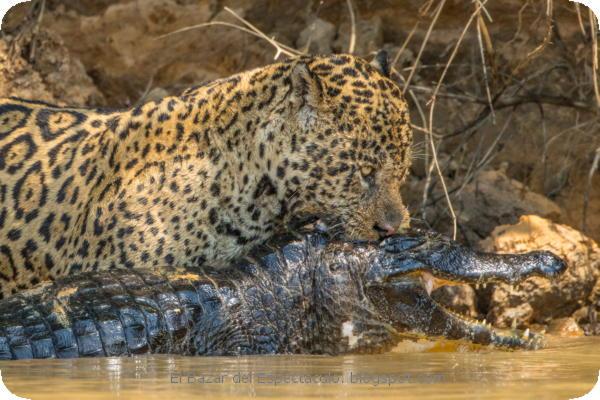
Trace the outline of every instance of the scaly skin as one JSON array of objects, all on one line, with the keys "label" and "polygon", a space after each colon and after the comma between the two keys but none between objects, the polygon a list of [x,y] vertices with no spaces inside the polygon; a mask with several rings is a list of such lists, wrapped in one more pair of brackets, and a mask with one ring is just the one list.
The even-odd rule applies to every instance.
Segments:
[{"label": "scaly skin", "polygon": [[0,302],[0,358],[9,359],[97,356],[116,356],[147,353],[165,353],[191,355],[221,355],[306,353],[310,354],[375,353],[387,350],[404,338],[416,335],[466,340],[478,344],[530,349],[540,347],[541,337],[535,334],[530,337],[501,333],[486,325],[464,319],[446,310],[432,300],[418,279],[414,279],[414,272],[426,272],[448,280],[467,282],[483,282],[497,280],[516,282],[532,275],[555,277],[566,269],[564,262],[549,252],[535,252],[522,255],[500,255],[476,253],[440,236],[422,232],[412,232],[404,235],[390,237],[380,242],[342,242],[330,240],[320,234],[307,235],[300,240],[282,240],[253,252],[252,258],[226,269],[160,268],[136,270],[119,269],[83,273],[43,284],[34,289],[17,294]]}]

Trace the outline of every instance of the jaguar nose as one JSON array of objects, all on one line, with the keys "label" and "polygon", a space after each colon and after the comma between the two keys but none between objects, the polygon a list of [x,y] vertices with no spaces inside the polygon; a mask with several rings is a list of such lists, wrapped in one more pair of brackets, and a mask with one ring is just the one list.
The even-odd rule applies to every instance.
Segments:
[{"label": "jaguar nose", "polygon": [[397,227],[393,227],[390,223],[386,223],[375,224],[374,228],[378,233],[380,237],[381,238],[382,238],[393,235],[397,232]]},{"label": "jaguar nose", "polygon": [[374,227],[374,228],[378,233],[381,237],[385,237],[390,236],[398,232],[406,218],[405,214],[402,209],[392,208],[386,211],[385,210],[382,220],[377,222]]}]

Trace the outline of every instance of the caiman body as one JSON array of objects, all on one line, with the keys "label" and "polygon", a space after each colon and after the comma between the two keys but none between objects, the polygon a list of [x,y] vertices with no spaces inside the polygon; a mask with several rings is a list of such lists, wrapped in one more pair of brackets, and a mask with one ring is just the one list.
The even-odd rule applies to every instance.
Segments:
[{"label": "caiman body", "polygon": [[418,232],[389,238],[379,242],[347,243],[329,240],[321,234],[311,234],[299,239],[278,242],[255,251],[251,257],[227,269],[195,268],[164,268],[152,270],[121,269],[84,273],[50,282],[0,301],[0,358],[5,359],[99,356],[117,356],[148,353],[165,353],[191,355],[294,354],[336,354],[354,352],[382,352],[394,346],[404,337],[424,336],[466,340],[474,343],[515,348],[537,348],[540,343],[540,336],[498,332],[486,324],[468,320],[448,311],[433,301],[419,277],[420,273],[455,282],[519,281],[531,275],[554,277],[565,269],[565,264],[551,253],[537,252],[520,255],[500,255],[477,253],[440,236]]}]

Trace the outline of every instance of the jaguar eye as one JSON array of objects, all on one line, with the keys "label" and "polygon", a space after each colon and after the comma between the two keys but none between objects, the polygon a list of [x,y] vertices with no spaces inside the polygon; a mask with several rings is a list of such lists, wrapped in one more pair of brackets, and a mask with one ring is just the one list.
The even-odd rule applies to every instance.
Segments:
[{"label": "jaguar eye", "polygon": [[365,165],[360,167],[361,181],[362,184],[365,189],[372,189],[375,184],[375,169],[371,166]]},{"label": "jaguar eye", "polygon": [[372,176],[374,172],[374,168],[372,166],[364,165],[360,167],[360,172],[363,178],[365,178],[365,179]]}]

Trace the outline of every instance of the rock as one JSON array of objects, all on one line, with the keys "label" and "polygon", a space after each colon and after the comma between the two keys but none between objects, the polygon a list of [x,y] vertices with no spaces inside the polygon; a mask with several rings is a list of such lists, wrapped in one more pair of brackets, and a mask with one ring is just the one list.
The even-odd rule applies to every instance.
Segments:
[{"label": "rock", "polygon": [[508,177],[501,171],[484,171],[477,176],[474,181],[466,186],[458,201],[457,207],[460,214],[461,225],[470,229],[481,237],[485,237],[496,227],[503,224],[514,223],[519,216],[527,214],[533,214],[548,218],[555,219],[561,216],[561,208],[546,197],[531,191],[522,183]]},{"label": "rock", "polygon": [[592,303],[597,295],[595,287],[600,275],[600,249],[595,242],[578,231],[567,226],[554,223],[546,219],[533,215],[521,216],[519,223],[515,225],[497,227],[488,238],[479,244],[486,251],[504,253],[519,253],[536,250],[549,250],[563,258],[568,263],[568,269],[561,277],[553,281],[537,277],[532,277],[515,286],[504,284],[495,284],[481,295],[488,296],[487,320],[500,327],[510,327],[514,320],[518,327],[528,326],[533,323],[548,324],[552,319],[569,317],[577,310]]},{"label": "rock", "polygon": [[26,40],[20,45],[29,48],[34,44],[35,48],[31,63],[24,59],[20,54],[23,48],[16,49],[16,54],[9,55],[9,45],[5,40],[0,40],[0,97],[14,96],[27,99],[46,101],[60,105],[81,106],[104,105],[104,97],[87,73],[81,62],[76,58],[72,56],[59,36],[49,31],[42,29],[35,36],[32,41]]},{"label": "rock", "polygon": [[[357,14],[356,19],[356,33],[354,54],[365,56],[382,48],[383,44],[383,34],[382,19],[378,16],[374,16],[368,19],[360,18]],[[347,52],[349,47],[351,32],[351,26],[349,19],[340,25],[338,32],[338,37],[333,46],[340,52]]]},{"label": "rock", "polygon": [[[94,75],[94,79],[112,105],[127,106],[137,103],[151,80],[156,85],[170,90],[176,86],[181,89],[179,79],[194,69],[218,69],[224,73],[218,76],[228,75],[231,61],[241,57],[241,48],[251,48],[254,41],[252,37],[238,30],[220,26],[202,27],[164,37],[162,35],[207,22],[213,16],[208,2],[186,4],[173,0],[150,0],[141,2],[116,2],[97,14],[76,18],[77,26],[68,27],[62,18],[58,27],[64,30],[63,39]],[[226,20],[225,14],[213,17],[219,20]],[[72,32],[77,30],[82,33],[76,38]],[[201,82],[185,82],[190,86]],[[243,16],[243,12],[236,8],[236,12]],[[224,48],[221,43],[228,43]]]},{"label": "rock", "polygon": [[174,0],[145,0],[136,4],[139,11],[139,14],[147,28],[149,33],[153,34],[158,32],[163,33],[164,26],[169,26],[182,18],[181,12],[183,11]]},{"label": "rock", "polygon": [[305,50],[312,54],[328,54],[332,52],[332,43],[336,34],[336,27],[331,23],[316,17],[300,34],[296,44],[299,49]]},{"label": "rock", "polygon": [[397,70],[402,70],[402,68],[411,67],[414,63],[415,59],[415,55],[412,50],[408,48],[404,48],[400,55],[401,46],[396,46],[392,43],[386,43],[381,47],[387,52],[389,57],[389,61],[392,62],[398,57],[393,67]]},{"label": "rock", "polygon": [[578,325],[574,318],[569,317],[567,318],[560,318],[553,321],[549,324],[547,331],[548,334],[554,335],[562,337],[579,337],[584,335],[584,331]]},{"label": "rock", "polygon": [[572,316],[583,329],[586,335],[600,335],[600,279],[598,279],[595,286],[592,290],[592,294],[590,296],[590,304],[583,307],[576,311]]},{"label": "rock", "polygon": [[97,106],[105,104],[104,97],[87,73],[81,61],[70,54],[60,36],[44,29],[35,36],[36,52],[31,66],[39,72],[46,86],[56,99],[65,105],[78,106]]},{"label": "rock", "polygon": [[45,85],[40,74],[31,67],[23,58],[18,55],[11,58],[9,54],[9,46],[5,40],[0,40],[0,97],[6,97],[13,96],[28,99],[35,99],[48,102],[54,102],[55,98]]},{"label": "rock", "polygon": [[151,89],[147,94],[142,100],[144,102],[156,101],[157,102],[161,100],[165,97],[169,96],[170,93],[166,90],[165,89],[160,87],[156,87],[156,88]]},{"label": "rock", "polygon": [[[499,225],[516,223],[521,215],[533,214],[554,220],[561,218],[562,210],[558,205],[549,199],[530,190],[527,186],[516,180],[507,177],[502,170],[487,170],[480,173],[459,192],[453,194],[452,201],[458,220],[460,240],[471,246],[477,246],[478,242],[488,236]],[[427,219],[432,228],[447,234],[452,234],[447,229],[452,226],[443,193],[438,184],[429,199],[439,199],[434,207],[428,207],[427,214]],[[407,188],[402,192],[409,204],[409,209],[420,210],[425,179],[409,177],[406,184]],[[456,175],[461,174],[453,160],[445,161],[443,153],[440,157],[442,165],[448,165],[449,170],[457,170]],[[446,182],[449,188],[458,186],[461,182],[454,182],[448,178]]]}]

